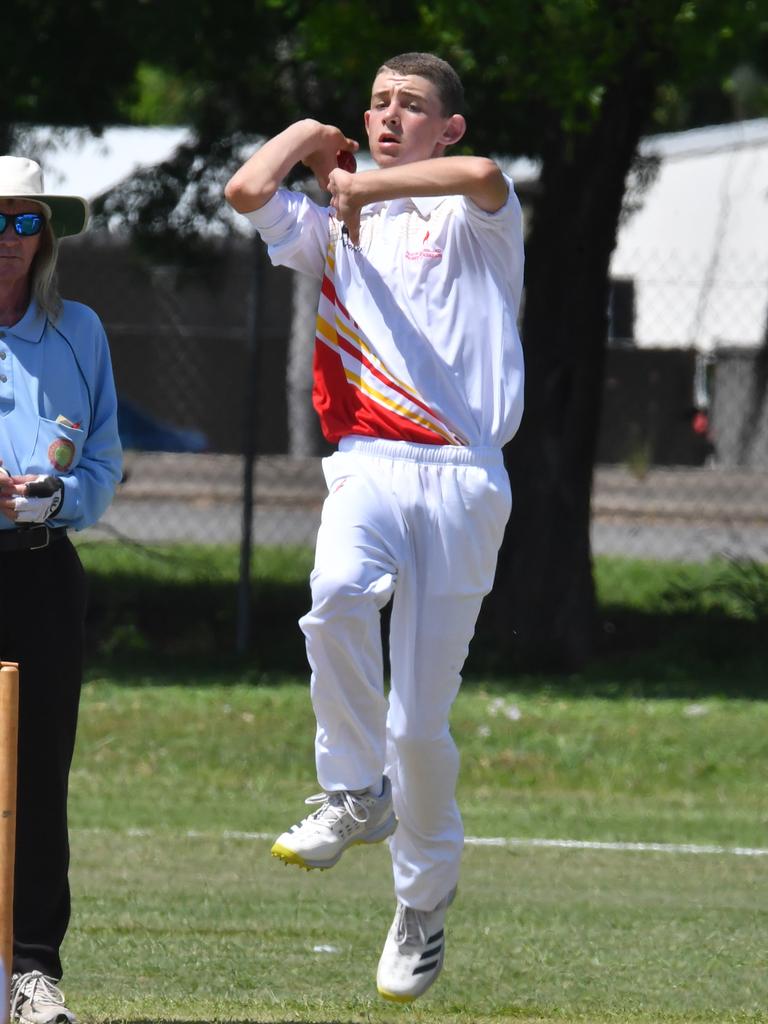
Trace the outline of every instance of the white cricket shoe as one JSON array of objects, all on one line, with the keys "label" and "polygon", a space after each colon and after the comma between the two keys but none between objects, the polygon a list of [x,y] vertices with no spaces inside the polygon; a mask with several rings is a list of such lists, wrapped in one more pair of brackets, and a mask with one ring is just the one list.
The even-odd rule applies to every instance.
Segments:
[{"label": "white cricket shoe", "polygon": [[10,1020],[22,1024],[76,1024],[76,1016],[65,1006],[63,994],[53,979],[36,970],[31,972],[13,974],[11,982],[10,1005]]},{"label": "white cricket shoe", "polygon": [[444,922],[447,909],[458,891],[454,888],[432,911],[418,911],[399,901],[393,922],[390,928],[379,963],[377,973],[377,988],[380,995],[386,999],[402,1003],[409,1002],[419,997],[434,983],[442,968],[444,960]]},{"label": "white cricket shoe", "polygon": [[369,790],[359,794],[343,790],[318,794],[305,799],[307,804],[321,804],[319,809],[278,837],[271,849],[272,855],[286,862],[309,870],[313,868],[326,869],[336,864],[345,850],[351,845],[375,843],[382,841],[393,833],[398,825],[392,806],[391,783],[385,775],[381,794],[377,796]]}]

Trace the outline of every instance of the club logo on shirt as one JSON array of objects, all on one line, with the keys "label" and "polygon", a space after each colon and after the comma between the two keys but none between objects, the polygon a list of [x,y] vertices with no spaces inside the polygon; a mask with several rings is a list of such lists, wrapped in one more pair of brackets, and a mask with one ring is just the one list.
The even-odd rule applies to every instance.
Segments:
[{"label": "club logo on shirt", "polygon": [[430,233],[428,229],[422,241],[421,249],[415,250],[406,250],[405,257],[409,260],[434,259],[440,259],[443,254],[443,250],[438,247],[429,249],[428,244]]},{"label": "club logo on shirt", "polygon": [[76,450],[74,443],[69,438],[57,438],[48,446],[48,457],[50,462],[54,469],[61,471],[65,471],[70,468],[74,459]]}]

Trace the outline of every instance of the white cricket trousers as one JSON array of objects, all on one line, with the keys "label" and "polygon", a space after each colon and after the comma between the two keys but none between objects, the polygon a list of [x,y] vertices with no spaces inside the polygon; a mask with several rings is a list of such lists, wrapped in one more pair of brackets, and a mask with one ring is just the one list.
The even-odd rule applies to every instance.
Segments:
[{"label": "white cricket trousers", "polygon": [[[323,464],[329,494],[324,502],[311,581],[312,608],[301,620],[311,671],[311,695],[317,722],[315,749],[318,781],[325,791],[379,787],[384,771],[390,778],[399,826],[390,841],[396,896],[414,909],[430,910],[457,884],[464,831],[455,795],[460,757],[449,729],[449,717],[484,595],[490,590],[511,501],[508,477],[499,448],[464,448],[350,437]],[[393,598],[389,639],[391,672],[389,698],[385,696],[380,611]]]}]

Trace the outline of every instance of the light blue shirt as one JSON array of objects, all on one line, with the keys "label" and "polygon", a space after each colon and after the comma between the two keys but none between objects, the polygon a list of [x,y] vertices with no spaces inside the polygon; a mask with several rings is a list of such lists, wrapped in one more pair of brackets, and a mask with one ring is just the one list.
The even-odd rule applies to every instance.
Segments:
[{"label": "light blue shirt", "polygon": [[[68,527],[81,530],[95,523],[109,506],[122,474],[122,454],[117,425],[117,402],[107,339],[101,321],[91,308],[76,302],[64,301],[61,315],[53,323],[33,300],[23,318],[11,327],[0,327],[0,459],[10,475],[39,474],[59,476],[64,485],[64,500],[56,515],[47,521],[53,527]],[[14,524],[0,515],[0,529],[14,529]]]}]

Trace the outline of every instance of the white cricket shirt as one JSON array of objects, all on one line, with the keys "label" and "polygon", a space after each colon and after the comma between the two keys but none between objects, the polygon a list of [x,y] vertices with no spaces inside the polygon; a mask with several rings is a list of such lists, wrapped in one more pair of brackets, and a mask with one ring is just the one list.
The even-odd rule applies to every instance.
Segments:
[{"label": "white cricket shirt", "polygon": [[303,194],[281,189],[260,209],[247,215],[267,244],[271,262],[322,278],[314,362],[313,400],[326,438],[333,442],[351,434],[430,444],[502,446],[516,434],[523,411],[523,358],[517,323],[522,288],[523,250],[520,206],[510,183],[509,198],[502,209],[490,215],[462,196],[405,199],[371,204],[362,210],[360,244],[355,248],[329,208],[320,206]]}]

